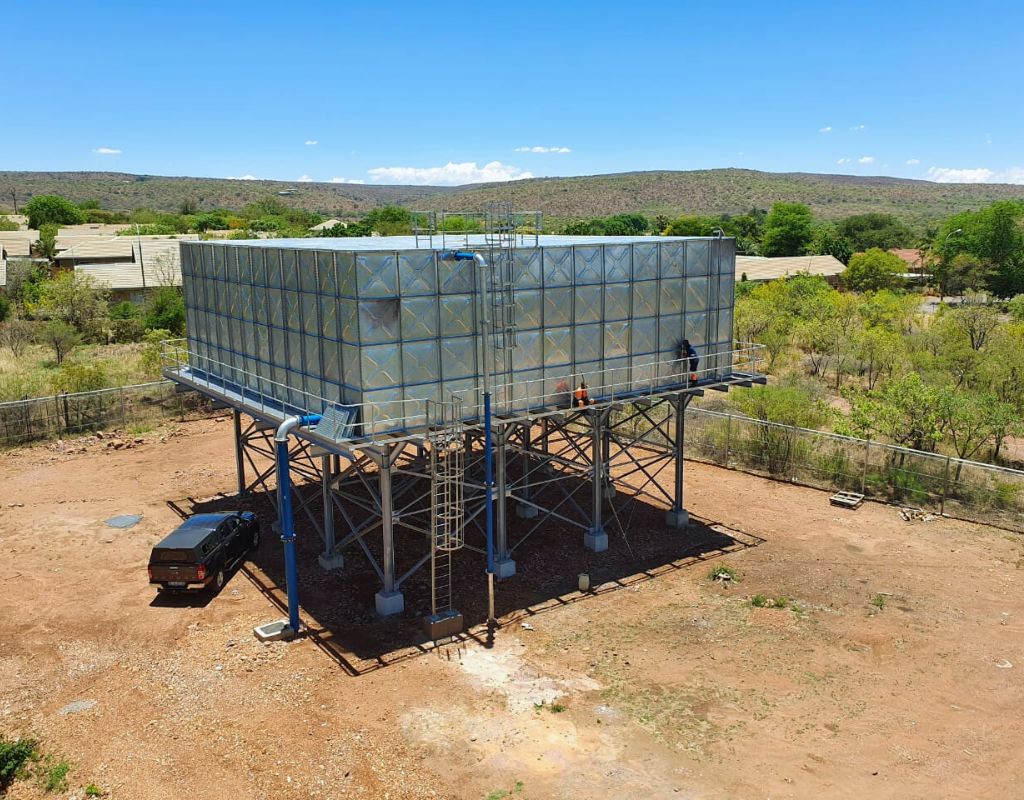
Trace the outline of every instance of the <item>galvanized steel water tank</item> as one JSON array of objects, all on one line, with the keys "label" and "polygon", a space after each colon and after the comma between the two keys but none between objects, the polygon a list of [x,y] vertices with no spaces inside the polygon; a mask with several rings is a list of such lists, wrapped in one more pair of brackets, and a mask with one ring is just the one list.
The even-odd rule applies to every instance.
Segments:
[{"label": "galvanized steel water tank", "polygon": [[[481,384],[477,286],[472,262],[443,259],[441,246],[408,237],[182,242],[182,272],[187,314],[190,369],[314,414],[329,404],[363,405],[362,419],[421,421],[426,400],[443,400],[452,392],[460,392],[473,417]],[[488,247],[482,237],[467,244],[493,262],[511,257],[517,324],[517,347],[495,362],[495,399],[499,409],[514,411],[537,405],[537,397],[586,380],[593,398],[614,385],[616,396],[669,384],[678,368],[678,346],[684,336],[695,346],[710,377],[725,376],[731,368],[735,258],[734,241],[726,238],[540,236],[510,250]]]}]

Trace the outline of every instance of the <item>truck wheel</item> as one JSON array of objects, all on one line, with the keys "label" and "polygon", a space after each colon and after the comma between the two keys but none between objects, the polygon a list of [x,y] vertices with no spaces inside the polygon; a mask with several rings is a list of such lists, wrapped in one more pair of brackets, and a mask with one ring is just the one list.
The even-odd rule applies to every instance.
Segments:
[{"label": "truck wheel", "polygon": [[214,583],[215,587],[218,591],[222,589],[225,583],[225,574],[223,568],[216,573]]}]

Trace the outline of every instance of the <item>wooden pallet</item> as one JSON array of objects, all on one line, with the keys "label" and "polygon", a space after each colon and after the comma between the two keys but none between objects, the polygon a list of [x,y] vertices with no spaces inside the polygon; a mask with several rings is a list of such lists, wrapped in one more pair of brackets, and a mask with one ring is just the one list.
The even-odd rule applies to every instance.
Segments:
[{"label": "wooden pallet", "polygon": [[858,508],[863,503],[864,495],[859,493],[845,491],[841,491],[834,494],[830,497],[830,504],[834,506],[838,506],[854,510]]}]

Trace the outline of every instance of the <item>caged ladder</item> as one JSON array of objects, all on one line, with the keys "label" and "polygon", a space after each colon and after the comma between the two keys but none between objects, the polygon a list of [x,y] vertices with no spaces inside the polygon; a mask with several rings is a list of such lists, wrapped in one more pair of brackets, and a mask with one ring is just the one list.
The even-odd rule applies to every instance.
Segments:
[{"label": "caged ladder", "polygon": [[431,587],[431,614],[435,619],[452,613],[452,553],[465,545],[465,519],[464,492],[465,462],[462,399],[453,395],[449,402],[428,401],[431,483],[430,527]]}]

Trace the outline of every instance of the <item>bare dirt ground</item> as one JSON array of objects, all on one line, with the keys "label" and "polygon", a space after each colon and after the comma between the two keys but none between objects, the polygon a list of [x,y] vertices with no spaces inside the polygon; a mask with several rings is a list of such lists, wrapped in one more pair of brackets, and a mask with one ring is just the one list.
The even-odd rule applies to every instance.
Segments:
[{"label": "bare dirt ground", "polygon": [[[686,534],[664,530],[657,507],[633,514],[606,554],[585,554],[577,532],[546,531],[519,560],[520,575],[498,585],[503,624],[490,648],[480,626],[483,585],[478,562],[469,563],[464,609],[474,630],[463,642],[430,650],[415,643],[424,586],[410,581],[405,619],[376,621],[371,608],[376,584],[352,558],[341,575],[324,575],[315,565],[316,545],[305,531],[301,559],[304,619],[314,633],[293,643],[258,644],[251,627],[280,616],[280,544],[270,536],[218,596],[194,601],[157,600],[144,575],[150,546],[179,521],[168,501],[181,505],[234,489],[230,423],[204,420],[158,431],[132,447],[111,448],[102,440],[69,448],[37,447],[0,455],[0,733],[37,736],[46,751],[71,762],[67,794],[77,796],[92,781],[117,798],[771,798],[991,798],[1019,796],[1024,774],[1024,592],[1024,546],[1019,536],[948,520],[906,523],[893,508],[868,503],[855,513],[829,507],[826,494],[701,465],[687,464],[687,503],[697,522]],[[709,569],[721,563],[734,567],[740,580],[730,587],[708,580]],[[580,569],[589,569],[600,590],[584,597],[572,589]],[[116,514],[143,514],[139,526],[117,531],[103,522]],[[44,796],[36,781],[14,784],[13,799]],[[753,608],[749,599],[787,597],[786,608]]]}]

